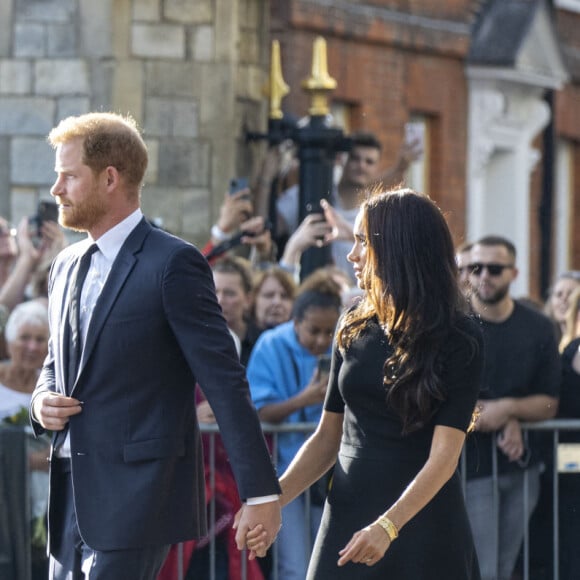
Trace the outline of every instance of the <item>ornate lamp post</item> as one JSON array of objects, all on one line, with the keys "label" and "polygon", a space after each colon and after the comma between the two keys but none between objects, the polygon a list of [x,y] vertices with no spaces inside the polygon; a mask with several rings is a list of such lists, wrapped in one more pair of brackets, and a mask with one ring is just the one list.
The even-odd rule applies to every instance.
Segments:
[{"label": "ornate lamp post", "polygon": [[[289,124],[282,112],[281,101],[288,94],[289,89],[282,76],[280,60],[280,47],[278,41],[273,41],[268,89],[270,103],[269,114],[268,131],[267,135],[249,134],[249,139],[266,138],[270,144],[276,144],[285,139],[292,139],[298,148],[299,170],[299,221],[301,222],[308,214],[321,212],[320,200],[329,198],[333,189],[333,170],[337,152],[349,150],[349,141],[340,128],[332,127],[327,95],[337,87],[336,81],[328,74],[326,42],[321,36],[314,41],[311,75],[302,82],[303,89],[311,95],[311,104],[305,121],[298,126]],[[301,278],[305,277],[315,269],[331,263],[330,247],[311,248],[304,252],[301,263]],[[271,213],[275,208],[274,200],[270,201]],[[273,215],[269,216],[274,224]]]}]

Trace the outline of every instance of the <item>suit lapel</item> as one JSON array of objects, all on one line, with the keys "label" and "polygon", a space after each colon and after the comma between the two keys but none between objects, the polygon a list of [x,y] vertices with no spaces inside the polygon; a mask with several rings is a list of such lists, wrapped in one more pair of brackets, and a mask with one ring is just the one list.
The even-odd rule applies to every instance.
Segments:
[{"label": "suit lapel", "polygon": [[127,278],[135,266],[138,260],[136,255],[141,249],[145,239],[151,230],[151,227],[144,218],[131,233],[121,248],[114,262],[102,291],[97,301],[91,317],[87,333],[86,341],[82,350],[77,379],[82,372],[85,365],[97,343],[99,336],[109,314]]}]

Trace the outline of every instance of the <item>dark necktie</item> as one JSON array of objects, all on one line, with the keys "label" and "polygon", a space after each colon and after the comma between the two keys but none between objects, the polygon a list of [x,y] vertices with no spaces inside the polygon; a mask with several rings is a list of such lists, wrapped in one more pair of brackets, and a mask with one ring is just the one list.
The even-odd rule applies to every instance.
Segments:
[{"label": "dark necktie", "polygon": [[82,288],[90,267],[92,254],[98,250],[98,246],[93,243],[82,257],[81,256],[75,278],[71,281],[69,304],[69,316],[68,320],[70,329],[69,354],[69,362],[68,366],[69,374],[68,378],[69,392],[75,381],[81,356],[82,349],[81,344],[82,341],[79,316],[81,295]]}]

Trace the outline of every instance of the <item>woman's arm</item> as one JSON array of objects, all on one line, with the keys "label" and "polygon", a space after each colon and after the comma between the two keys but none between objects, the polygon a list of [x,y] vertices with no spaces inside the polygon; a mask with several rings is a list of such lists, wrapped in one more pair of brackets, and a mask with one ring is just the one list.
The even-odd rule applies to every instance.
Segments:
[{"label": "woman's arm", "polygon": [[[331,468],[335,463],[342,435],[343,414],[326,411],[323,411],[319,424],[316,430],[302,446],[280,479],[281,492],[280,501],[282,507],[288,504]],[[250,560],[257,556],[264,557],[269,545],[267,535],[262,525],[256,525],[246,536],[247,547],[251,550]],[[235,529],[241,512],[237,512],[234,527]]]},{"label": "woman's arm", "polygon": [[323,411],[318,427],[312,435],[302,446],[280,479],[280,484],[282,489],[281,502],[282,506],[286,505],[298,496],[332,467],[335,463],[342,435],[343,414],[326,411]]},{"label": "woman's arm", "polygon": [[[385,517],[393,523],[396,529],[400,531],[408,522],[430,502],[455,472],[461,452],[465,438],[465,433],[458,429],[439,425],[435,428],[428,460],[397,501],[383,514],[377,514],[378,518]],[[391,543],[390,535],[375,521],[353,535],[350,541],[340,552],[339,565],[343,565],[350,561],[370,565],[377,563],[384,555]]]}]

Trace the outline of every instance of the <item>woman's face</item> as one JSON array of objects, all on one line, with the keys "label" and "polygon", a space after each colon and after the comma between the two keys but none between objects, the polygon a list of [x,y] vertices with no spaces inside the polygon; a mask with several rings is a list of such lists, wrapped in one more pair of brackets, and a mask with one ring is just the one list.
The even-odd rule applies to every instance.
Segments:
[{"label": "woman's face", "polygon": [[8,344],[8,350],[12,364],[17,367],[32,370],[36,370],[41,368],[48,351],[48,345],[49,331],[46,325],[34,323],[25,323],[20,328],[14,340]]},{"label": "woman's face", "polygon": [[339,315],[338,311],[333,307],[308,307],[301,321],[295,321],[294,326],[298,339],[299,343],[314,356],[318,356],[327,352],[330,347]]},{"label": "woman's face", "polygon": [[363,213],[361,209],[358,214],[355,220],[353,231],[355,241],[353,246],[346,258],[352,263],[358,287],[364,290],[364,283],[363,274],[367,259],[367,241],[363,226]]},{"label": "woman's face", "polygon": [[580,282],[567,278],[562,278],[555,283],[553,290],[550,296],[551,305],[554,318],[557,322],[561,324],[565,323],[566,315],[569,304],[569,297],[574,290],[580,286]]},{"label": "woman's face", "polygon": [[217,298],[222,310],[228,326],[235,329],[242,323],[245,315],[250,305],[250,297],[244,290],[242,280],[239,274],[232,272],[213,272],[214,281],[216,289]]},{"label": "woman's face", "polygon": [[268,276],[264,280],[255,297],[255,314],[256,322],[259,328],[271,328],[289,320],[290,318],[292,306],[292,300],[279,280],[274,276]]}]

